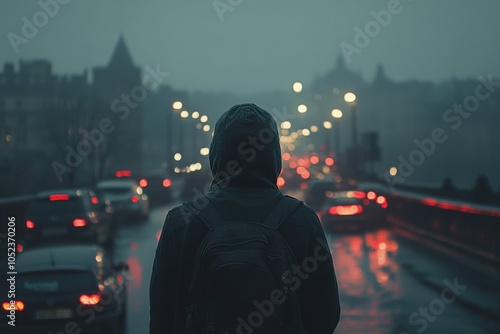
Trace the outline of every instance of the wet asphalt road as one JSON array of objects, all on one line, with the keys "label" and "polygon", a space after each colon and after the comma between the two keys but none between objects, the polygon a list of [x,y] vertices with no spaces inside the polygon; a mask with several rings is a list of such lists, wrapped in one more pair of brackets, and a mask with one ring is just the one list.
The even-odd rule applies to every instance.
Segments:
[{"label": "wet asphalt road", "polygon": [[[493,268],[478,264],[474,260],[449,252],[445,249],[437,249],[395,233],[387,229],[381,229],[376,231],[347,234],[337,234],[327,233],[337,275],[342,309],[341,321],[335,333],[392,333],[396,334],[417,333],[500,333],[500,274]],[[147,333],[149,318],[149,281],[158,237],[168,210],[173,204],[152,210],[148,221],[124,223],[116,233],[113,251],[114,261],[126,261],[130,268],[129,276],[127,334]]]}]

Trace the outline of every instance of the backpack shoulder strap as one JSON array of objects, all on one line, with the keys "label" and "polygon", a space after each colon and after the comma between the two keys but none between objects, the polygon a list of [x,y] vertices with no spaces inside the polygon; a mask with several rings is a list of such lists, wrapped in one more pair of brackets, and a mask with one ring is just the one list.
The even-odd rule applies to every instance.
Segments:
[{"label": "backpack shoulder strap", "polygon": [[278,202],[269,215],[263,223],[268,226],[272,227],[272,228],[277,230],[288,217],[299,207],[304,204],[303,202],[287,195],[284,195]]},{"label": "backpack shoulder strap", "polygon": [[208,199],[206,204],[203,208],[199,209],[195,208],[192,204],[187,202],[183,203],[183,206],[187,207],[189,211],[190,211],[195,215],[201,219],[210,230],[212,230],[221,225],[221,223],[225,221],[213,205]]}]

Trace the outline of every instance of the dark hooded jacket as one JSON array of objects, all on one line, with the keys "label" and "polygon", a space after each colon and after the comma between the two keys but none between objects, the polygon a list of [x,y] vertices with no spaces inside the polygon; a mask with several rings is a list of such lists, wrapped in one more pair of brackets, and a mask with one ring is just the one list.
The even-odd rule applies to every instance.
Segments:
[{"label": "dark hooded jacket", "polygon": [[[275,121],[269,113],[253,104],[243,104],[235,106],[222,115],[216,124],[209,157],[213,179],[205,196],[197,195],[204,189],[202,184],[193,194],[192,206],[201,208],[209,200],[221,215],[229,220],[242,220],[263,221],[283,195],[277,187],[276,182],[281,170],[281,155],[278,130]],[[208,229],[200,219],[182,206],[178,206],[168,212],[157,248],[153,268],[150,287],[150,334],[184,333],[185,329],[188,288],[195,257],[199,246]],[[302,323],[308,333],[319,334],[325,333],[332,334],[339,320],[340,310],[336,278],[330,252],[325,252],[315,271],[302,274],[299,290]],[[303,204],[282,225],[279,230],[294,254],[299,265],[307,258],[314,257],[320,243],[324,248],[328,245],[321,225],[315,212],[309,207]]]}]

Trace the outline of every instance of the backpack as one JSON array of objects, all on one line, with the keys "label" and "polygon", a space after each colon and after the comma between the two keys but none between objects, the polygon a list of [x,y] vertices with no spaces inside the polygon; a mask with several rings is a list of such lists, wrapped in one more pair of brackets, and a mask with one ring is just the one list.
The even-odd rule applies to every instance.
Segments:
[{"label": "backpack", "polygon": [[193,269],[188,294],[186,333],[193,334],[280,334],[303,334],[307,333],[302,327],[300,312],[298,291],[294,291],[290,287],[295,275],[292,271],[297,262],[287,243],[277,230],[281,225],[303,202],[288,196],[283,196],[264,222],[230,221],[223,219],[209,201],[207,206],[199,211],[192,211],[210,228],[199,247]]}]

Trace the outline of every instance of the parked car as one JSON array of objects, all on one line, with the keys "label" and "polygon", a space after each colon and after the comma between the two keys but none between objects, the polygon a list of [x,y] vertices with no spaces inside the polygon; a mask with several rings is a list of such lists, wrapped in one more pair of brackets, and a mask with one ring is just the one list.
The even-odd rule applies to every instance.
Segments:
[{"label": "parked car", "polygon": [[[16,298],[12,304],[6,294],[0,297],[2,317],[5,321],[0,322],[0,333],[11,333],[12,328],[23,333],[62,333],[99,332],[116,334],[123,333],[126,313],[126,281],[123,276],[128,268],[126,264],[122,264],[114,266],[105,250],[97,245],[61,245],[57,246],[46,246],[25,251],[17,255]],[[13,308],[15,312],[15,328],[7,324],[8,315]],[[8,291],[5,278],[1,280],[2,291]]]},{"label": "parked car", "polygon": [[47,243],[61,241],[79,241],[104,244],[110,240],[111,226],[109,210],[105,204],[99,202],[98,198],[93,191],[86,189],[61,189],[63,190],[41,192],[29,204],[25,215],[24,234],[24,241],[27,245],[32,244]]},{"label": "parked car", "polygon": [[98,196],[110,202],[113,209],[113,214],[116,219],[121,219],[132,216],[137,219],[145,219],[149,213],[149,199],[137,182],[131,179],[112,179],[100,181],[96,184],[95,189]]},{"label": "parked car", "polygon": [[345,231],[361,231],[380,226],[384,219],[387,206],[387,199],[383,196],[378,196],[373,192],[366,192],[355,190],[353,191],[341,191],[334,192],[329,196],[323,206],[319,211],[318,214],[323,226],[326,230]]}]

